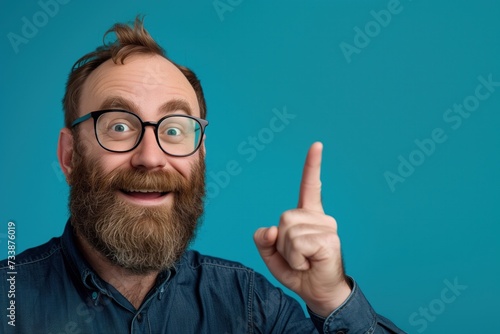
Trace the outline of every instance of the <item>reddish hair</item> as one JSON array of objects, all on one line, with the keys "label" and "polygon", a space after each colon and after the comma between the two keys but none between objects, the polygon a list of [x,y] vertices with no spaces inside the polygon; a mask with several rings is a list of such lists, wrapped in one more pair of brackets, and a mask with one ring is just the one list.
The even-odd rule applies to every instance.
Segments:
[{"label": "reddish hair", "polygon": [[[89,53],[80,58],[73,66],[68,78],[66,86],[66,91],[63,100],[63,106],[65,114],[65,127],[70,128],[73,121],[78,118],[78,110],[82,86],[90,74],[99,66],[107,60],[112,59],[115,64],[123,64],[125,59],[129,56],[135,54],[154,54],[159,55],[172,62],[184,75],[192,86],[196,94],[200,110],[200,114],[201,118],[206,118],[206,105],[202,88],[200,82],[194,72],[188,68],[177,64],[168,59],[164,50],[151,36],[144,27],[143,22],[143,18],[137,16],[133,25],[129,24],[116,23],[104,34],[103,41],[103,45],[98,47],[95,51]],[[109,43],[105,43],[104,40],[109,33],[114,33],[116,36],[116,41]]]}]

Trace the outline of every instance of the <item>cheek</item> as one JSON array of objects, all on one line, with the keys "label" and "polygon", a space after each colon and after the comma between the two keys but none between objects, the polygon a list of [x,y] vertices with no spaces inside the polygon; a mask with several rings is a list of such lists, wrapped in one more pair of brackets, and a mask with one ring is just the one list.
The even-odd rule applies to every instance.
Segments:
[{"label": "cheek", "polygon": [[131,158],[130,154],[124,153],[118,154],[107,151],[100,146],[95,136],[94,127],[93,129],[93,123],[81,127],[78,139],[79,141],[80,151],[84,156],[100,165],[101,169],[106,173],[121,167],[128,167]]},{"label": "cheek", "polygon": [[95,140],[94,121],[95,120],[91,119],[85,122],[78,124],[80,136],[82,137],[89,138],[94,138]]},{"label": "cheek", "polygon": [[87,157],[92,161],[99,165],[99,167],[106,175],[116,170],[130,168],[130,160],[131,158],[129,154],[118,154],[106,151],[99,146],[88,152]]},{"label": "cheek", "polygon": [[192,171],[194,167],[195,166],[199,163],[199,159],[201,158],[198,152],[197,152],[193,155],[188,157],[178,158],[173,158],[169,160],[171,166],[180,174],[187,179],[190,179],[192,175]]},{"label": "cheek", "polygon": [[78,145],[81,149],[80,148],[81,153],[86,154],[91,154],[99,149],[100,147],[95,136],[94,128],[93,127],[93,123],[89,122],[79,124],[78,135]]}]

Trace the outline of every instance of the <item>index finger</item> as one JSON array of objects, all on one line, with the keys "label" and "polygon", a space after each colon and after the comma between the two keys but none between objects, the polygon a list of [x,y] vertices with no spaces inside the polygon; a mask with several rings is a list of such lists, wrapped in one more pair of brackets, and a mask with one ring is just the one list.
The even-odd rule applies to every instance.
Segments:
[{"label": "index finger", "polygon": [[323,208],[321,200],[321,181],[320,176],[323,146],[321,142],[315,142],[310,148],[308,152],[304,166],[300,188],[300,191],[298,204],[298,208],[306,209],[323,213]]}]

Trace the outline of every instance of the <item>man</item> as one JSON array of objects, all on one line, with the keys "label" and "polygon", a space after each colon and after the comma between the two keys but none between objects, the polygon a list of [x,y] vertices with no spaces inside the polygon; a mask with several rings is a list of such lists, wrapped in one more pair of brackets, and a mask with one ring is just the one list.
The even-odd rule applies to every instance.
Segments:
[{"label": "man", "polygon": [[[53,239],[44,245],[27,250],[15,258],[15,269],[6,261],[1,262],[2,295],[10,288],[9,273],[15,270],[15,297],[14,317],[8,312],[8,321],[2,321],[2,332],[29,333],[223,333],[389,333],[402,332],[388,320],[375,314],[354,281],[344,274],[335,220],[323,212],[321,201],[320,167],[322,146],[319,142],[312,145],[306,159],[300,191],[298,207],[283,214],[277,227],[261,228],[254,235],[256,245],[265,263],[276,278],[300,296],[308,306],[310,318],[306,318],[297,302],[284,294],[259,274],[239,264],[185,250],[195,234],[197,222],[203,211],[206,108],[201,85],[193,72],[170,61],[144,28],[141,20],[137,18],[133,26],[117,24],[109,31],[116,34],[116,42],[101,47],[78,60],[70,74],[64,99],[65,126],[60,133],[58,148],[59,162],[70,186],[70,217],[62,237]],[[2,299],[2,309],[13,308]]]}]

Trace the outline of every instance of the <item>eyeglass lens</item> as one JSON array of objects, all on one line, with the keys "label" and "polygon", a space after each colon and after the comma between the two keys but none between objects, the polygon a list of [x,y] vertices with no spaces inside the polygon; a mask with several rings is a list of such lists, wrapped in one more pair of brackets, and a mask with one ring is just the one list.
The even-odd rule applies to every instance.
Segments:
[{"label": "eyeglass lens", "polygon": [[[130,150],[136,147],[141,138],[143,129],[140,119],[136,115],[119,111],[103,113],[98,119],[96,125],[96,134],[100,144],[106,149],[117,152],[122,152]],[[201,126],[195,119],[185,116],[169,116],[161,121],[157,126],[157,139],[162,149],[166,152],[173,155],[188,155],[195,151],[199,144],[201,139]]]}]

